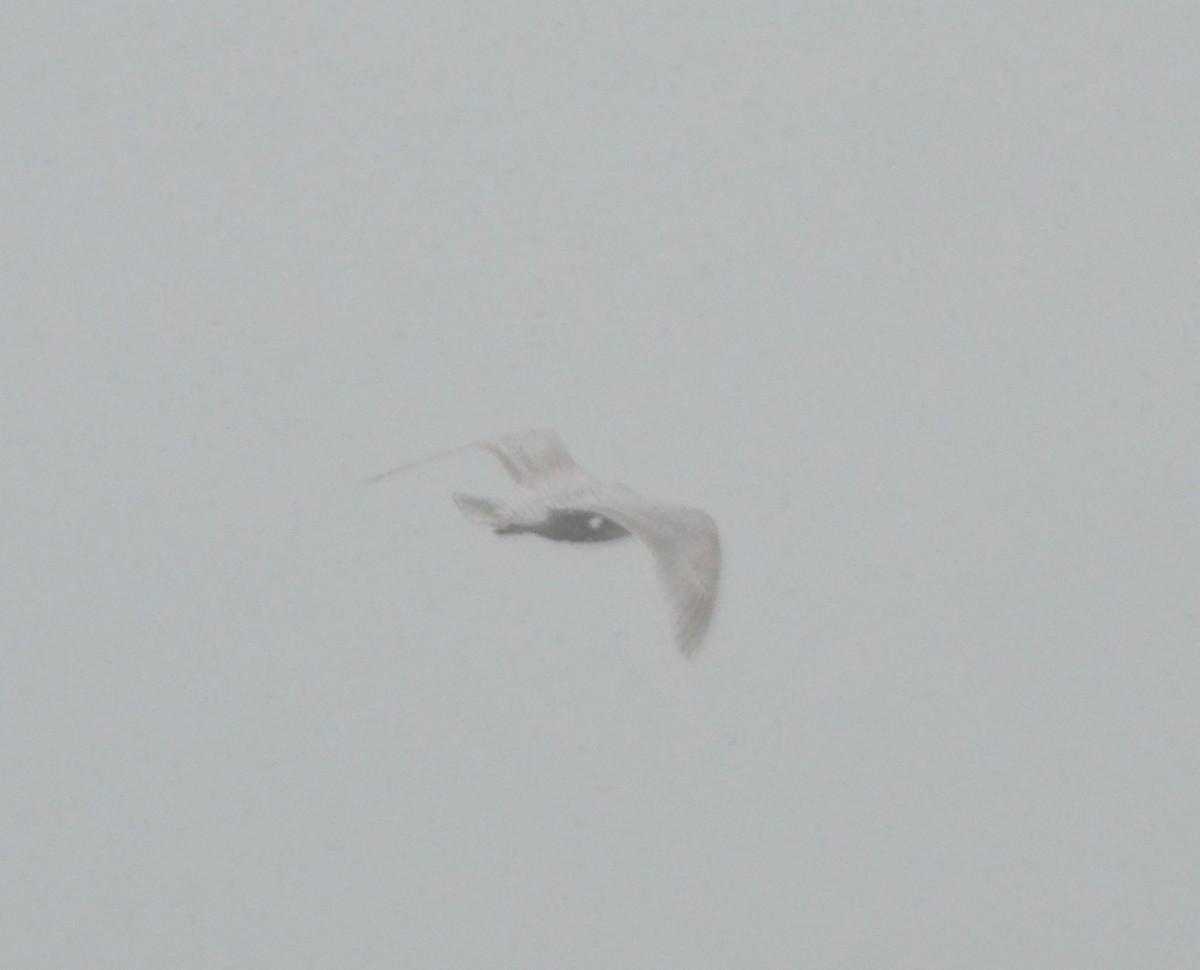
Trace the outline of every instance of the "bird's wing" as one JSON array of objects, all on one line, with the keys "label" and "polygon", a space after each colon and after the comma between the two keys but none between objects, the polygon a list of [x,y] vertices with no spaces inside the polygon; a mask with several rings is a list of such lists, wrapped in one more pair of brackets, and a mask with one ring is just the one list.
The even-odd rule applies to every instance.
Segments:
[{"label": "bird's wing", "polygon": [[573,461],[556,432],[548,430],[531,430],[506,435],[493,441],[486,441],[478,443],[496,457],[513,480],[522,487],[535,490],[550,486],[561,488],[571,483],[580,483],[591,478]]},{"label": "bird's wing", "polygon": [[593,480],[573,461],[556,432],[548,430],[530,430],[506,435],[494,440],[482,440],[442,451],[418,460],[394,467],[367,479],[363,484],[372,484],[431,462],[477,448],[482,448],[497,458],[510,478],[520,486],[531,490],[548,489],[562,490],[582,487]]},{"label": "bird's wing", "polygon": [[612,520],[640,539],[652,552],[661,586],[673,613],[673,632],[677,647],[684,656],[691,656],[698,648],[711,622],[718,591],[721,563],[719,534],[714,520],[702,510],[649,500],[623,489],[603,489],[616,493],[589,496],[586,501],[565,503],[581,511],[595,512]]}]

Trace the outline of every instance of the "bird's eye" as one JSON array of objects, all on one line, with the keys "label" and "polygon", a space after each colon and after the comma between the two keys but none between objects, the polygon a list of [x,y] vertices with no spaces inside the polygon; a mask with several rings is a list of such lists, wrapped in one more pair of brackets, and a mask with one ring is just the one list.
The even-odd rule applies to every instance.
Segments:
[{"label": "bird's eye", "polygon": [[588,521],[588,526],[591,530],[595,531],[601,528],[603,521],[602,517],[598,516],[593,516]]}]

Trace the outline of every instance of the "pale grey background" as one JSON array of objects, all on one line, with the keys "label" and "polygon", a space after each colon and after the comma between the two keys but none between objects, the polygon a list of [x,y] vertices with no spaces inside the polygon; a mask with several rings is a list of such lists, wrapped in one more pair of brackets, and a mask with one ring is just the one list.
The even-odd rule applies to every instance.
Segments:
[{"label": "pale grey background", "polygon": [[[3,153],[0,223],[3,592],[0,665],[0,966],[27,968],[326,967],[1195,967],[1200,956],[1197,361],[1200,247],[1199,17],[1189,4],[679,4],[639,3],[7,4],[0,15]],[[362,477],[425,452],[532,425],[556,427],[591,471],[710,510],[722,526],[728,569],[718,621],[696,664],[674,657],[647,555],[629,543],[585,549],[494,538],[460,521],[449,490],[500,494],[507,484],[485,456],[465,456],[369,490]]]}]

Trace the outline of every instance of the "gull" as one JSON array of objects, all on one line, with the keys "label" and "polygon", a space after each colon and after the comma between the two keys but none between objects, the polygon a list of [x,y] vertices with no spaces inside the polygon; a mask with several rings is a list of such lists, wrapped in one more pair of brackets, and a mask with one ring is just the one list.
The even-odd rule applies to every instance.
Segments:
[{"label": "gull", "polygon": [[493,455],[516,485],[516,494],[507,502],[456,493],[452,499],[467,520],[490,528],[498,535],[532,534],[564,542],[602,542],[633,535],[647,546],[652,554],[662,591],[673,615],[673,641],[682,655],[690,658],[699,648],[711,622],[718,591],[721,557],[718,529],[712,518],[702,510],[646,498],[624,485],[596,480],[573,460],[556,432],[549,430],[527,430],[439,452],[424,459],[387,470],[366,481],[371,484],[426,463],[472,449],[483,449]]}]

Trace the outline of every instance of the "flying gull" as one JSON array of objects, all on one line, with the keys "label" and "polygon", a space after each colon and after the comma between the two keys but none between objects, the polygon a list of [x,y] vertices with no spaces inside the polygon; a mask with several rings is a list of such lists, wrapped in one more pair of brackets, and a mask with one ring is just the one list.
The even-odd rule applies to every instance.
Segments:
[{"label": "flying gull", "polygon": [[691,657],[698,649],[710,624],[718,591],[721,557],[717,525],[705,511],[646,498],[623,485],[596,480],[575,463],[555,431],[531,430],[464,445],[384,472],[368,480],[373,483],[431,461],[479,447],[494,455],[517,486],[516,494],[507,502],[455,493],[452,498],[467,520],[492,528],[497,535],[530,533],[558,541],[579,542],[609,541],[633,534],[651,550],[663,592],[673,614],[674,643],[685,657]]}]

